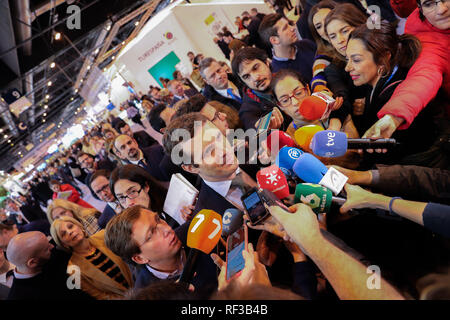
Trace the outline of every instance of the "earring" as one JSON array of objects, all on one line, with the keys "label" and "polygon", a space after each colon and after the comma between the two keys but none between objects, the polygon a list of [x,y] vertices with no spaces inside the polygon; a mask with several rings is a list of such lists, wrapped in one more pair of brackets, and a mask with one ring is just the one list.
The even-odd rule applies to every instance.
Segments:
[{"label": "earring", "polygon": [[380,66],[377,71],[377,73],[381,78],[385,78],[388,74],[387,73],[386,71],[386,74],[383,75],[384,69],[384,67],[382,66]]}]

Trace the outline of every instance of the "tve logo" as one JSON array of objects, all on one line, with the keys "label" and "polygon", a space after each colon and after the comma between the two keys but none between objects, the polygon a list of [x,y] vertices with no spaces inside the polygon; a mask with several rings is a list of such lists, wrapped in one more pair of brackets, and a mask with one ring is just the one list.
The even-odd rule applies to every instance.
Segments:
[{"label": "tve logo", "polygon": [[327,135],[327,144],[325,145],[329,146],[333,146],[334,144],[334,139],[336,135],[334,132],[328,132]]}]

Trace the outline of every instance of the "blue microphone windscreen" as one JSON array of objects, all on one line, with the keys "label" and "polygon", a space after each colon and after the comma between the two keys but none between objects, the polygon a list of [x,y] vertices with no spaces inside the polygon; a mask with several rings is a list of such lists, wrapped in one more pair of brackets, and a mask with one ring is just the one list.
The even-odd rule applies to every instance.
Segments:
[{"label": "blue microphone windscreen", "polygon": [[308,153],[304,153],[297,159],[293,166],[293,172],[301,179],[306,182],[318,184],[327,171],[328,169],[322,162],[312,155]]},{"label": "blue microphone windscreen", "polygon": [[345,154],[347,150],[347,135],[343,132],[329,130],[325,130],[316,133],[313,138],[311,142],[311,149],[313,152],[315,154],[322,157],[337,157],[341,156]]},{"label": "blue microphone windscreen", "polygon": [[222,236],[227,237],[239,229],[243,224],[244,223],[243,218],[243,213],[237,209],[235,208],[232,208],[225,210],[222,220]]},{"label": "blue microphone windscreen", "polygon": [[293,175],[293,173],[292,168],[295,162],[304,152],[298,148],[290,147],[284,146],[286,147],[281,148],[276,158],[276,164],[282,171],[285,175],[289,176]]}]

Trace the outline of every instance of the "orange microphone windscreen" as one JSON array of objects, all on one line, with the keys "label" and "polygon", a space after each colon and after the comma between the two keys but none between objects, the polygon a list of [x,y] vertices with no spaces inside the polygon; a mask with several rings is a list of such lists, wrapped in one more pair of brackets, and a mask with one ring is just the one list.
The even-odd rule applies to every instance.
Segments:
[{"label": "orange microphone windscreen", "polygon": [[187,238],[187,245],[191,248],[196,249],[208,254],[212,251],[219,241],[221,236],[222,226],[222,218],[216,211],[205,209],[200,210],[193,218],[189,227]]},{"label": "orange microphone windscreen", "polygon": [[321,119],[327,109],[327,103],[322,99],[318,97],[314,96],[309,96],[304,99],[301,103],[299,107],[299,113],[306,119],[311,121]]}]

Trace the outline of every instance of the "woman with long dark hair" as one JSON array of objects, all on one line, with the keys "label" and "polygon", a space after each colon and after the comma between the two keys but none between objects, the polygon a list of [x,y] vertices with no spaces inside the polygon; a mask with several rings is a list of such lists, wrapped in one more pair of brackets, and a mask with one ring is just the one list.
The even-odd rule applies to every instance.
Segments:
[{"label": "woman with long dark hair", "polygon": [[[395,89],[406,77],[409,70],[419,56],[421,49],[420,41],[416,37],[406,34],[398,36],[394,27],[387,23],[381,23],[381,28],[370,29],[365,25],[358,27],[351,33],[346,50],[347,60],[346,70],[350,75],[355,86],[368,85],[366,93],[364,114],[357,129],[361,132],[365,132],[377,119],[377,113],[391,97]],[[406,155],[425,151],[433,143],[437,133],[433,125],[432,116],[432,108],[428,108],[417,117],[409,129],[394,134],[394,138],[401,142],[401,146],[389,153],[389,161],[397,162]],[[412,162],[411,158],[407,164],[420,164]],[[415,161],[420,161],[418,157]]]}]

